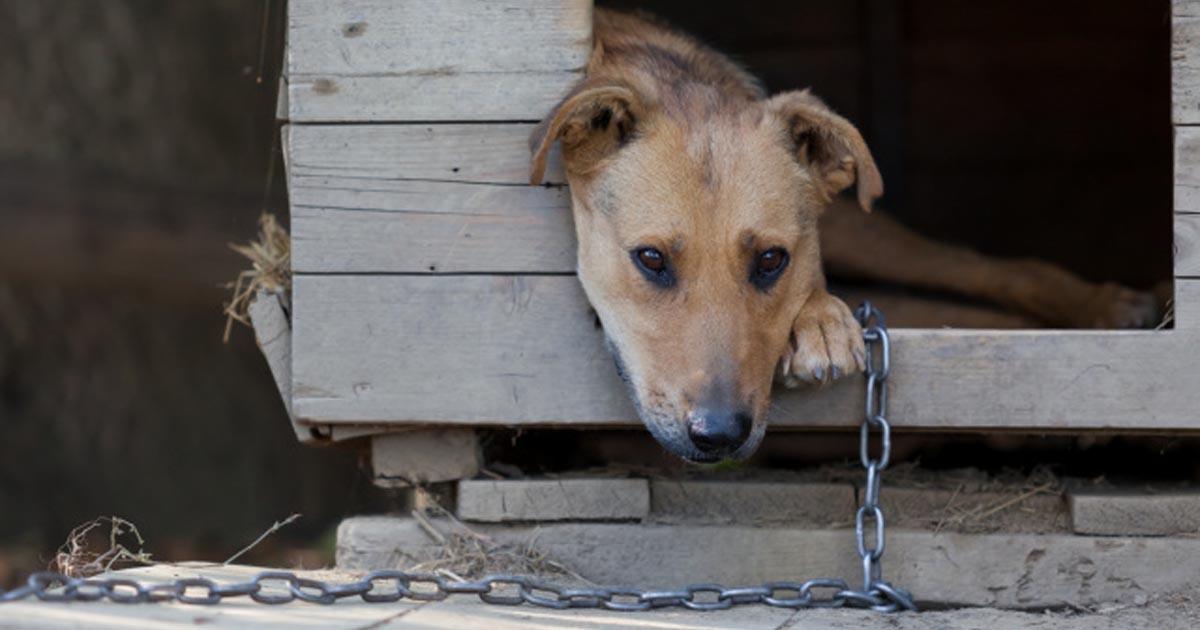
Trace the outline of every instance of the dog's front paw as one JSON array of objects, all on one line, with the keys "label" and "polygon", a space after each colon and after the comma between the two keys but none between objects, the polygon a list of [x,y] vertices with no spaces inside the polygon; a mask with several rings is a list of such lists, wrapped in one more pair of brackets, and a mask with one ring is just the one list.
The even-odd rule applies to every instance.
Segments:
[{"label": "dog's front paw", "polygon": [[1079,307],[1075,324],[1080,327],[1107,329],[1131,329],[1155,327],[1158,323],[1160,315],[1157,301],[1152,294],[1135,290],[1113,283],[1106,283],[1094,286],[1094,290]]},{"label": "dog's front paw", "polygon": [[809,299],[794,322],[788,350],[780,361],[779,374],[781,383],[789,388],[803,384],[822,384],[849,374],[860,372],[865,368],[865,349],[860,325],[843,301],[822,291]]}]

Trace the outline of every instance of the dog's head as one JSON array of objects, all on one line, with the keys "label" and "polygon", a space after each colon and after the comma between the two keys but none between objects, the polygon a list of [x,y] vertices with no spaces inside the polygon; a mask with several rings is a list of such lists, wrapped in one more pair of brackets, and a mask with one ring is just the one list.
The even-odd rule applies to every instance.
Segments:
[{"label": "dog's head", "polygon": [[642,420],[662,446],[688,460],[706,462],[749,456],[763,438],[774,372],[788,345],[792,324],[811,292],[824,289],[817,233],[817,217],[833,195],[859,180],[859,199],[865,210],[882,191],[882,182],[858,130],[805,91],[785,93],[765,101],[731,101],[699,86],[694,94],[652,94],[621,81],[586,81],[567,96],[533,134],[533,183],[541,182],[550,145],[561,140],[577,231],[579,277],[601,321],[619,372],[627,383]]}]

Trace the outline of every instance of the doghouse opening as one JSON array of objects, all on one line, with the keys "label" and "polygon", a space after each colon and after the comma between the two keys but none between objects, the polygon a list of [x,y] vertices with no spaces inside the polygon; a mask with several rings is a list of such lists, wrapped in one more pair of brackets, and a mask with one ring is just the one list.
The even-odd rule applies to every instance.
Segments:
[{"label": "doghouse opening", "polygon": [[[1116,283],[1156,294],[1163,311],[1150,326],[1167,322],[1172,270],[1172,137],[1170,113],[1170,5],[1163,0],[1070,0],[1061,2],[918,0],[896,4],[888,0],[772,0],[750,4],[676,0],[599,0],[598,6],[649,11],[732,56],[764,81],[770,92],[809,87],[861,129],[879,164],[888,190],[878,207],[923,235],[1007,259],[1033,258],[1054,263],[1094,283]],[[834,277],[834,286],[850,303],[870,296],[892,313],[892,325],[927,327],[1010,328],[1039,327],[1047,324],[966,298]]]}]

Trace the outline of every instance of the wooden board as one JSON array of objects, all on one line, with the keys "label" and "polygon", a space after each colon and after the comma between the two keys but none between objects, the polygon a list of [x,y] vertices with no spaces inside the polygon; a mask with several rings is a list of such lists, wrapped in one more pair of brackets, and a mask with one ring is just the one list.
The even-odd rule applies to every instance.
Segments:
[{"label": "wooden board", "polygon": [[[326,423],[432,423],[492,425],[627,426],[638,422],[577,281],[571,276],[370,276],[297,276],[294,289],[294,411],[302,421]],[[1190,386],[1197,334],[1183,331],[1133,332],[895,330],[892,420],[897,427],[937,429],[1019,428],[1028,429],[1200,429],[1200,390]],[[780,391],[771,422],[787,427],[851,427],[860,423],[862,382],[852,378],[821,390]]]},{"label": "wooden board", "polygon": [[1174,239],[1175,277],[1200,277],[1200,214],[1180,214],[1175,215]]},{"label": "wooden board", "polygon": [[1171,52],[1172,74],[1172,120],[1177,124],[1200,124],[1200,0],[1172,0],[1172,48]]},{"label": "wooden board", "polygon": [[380,180],[366,184],[348,177],[291,177],[294,270],[298,272],[548,272],[571,273],[575,268],[575,243],[568,191],[563,187],[543,187],[398,180]]},{"label": "wooden board", "polygon": [[580,76],[591,49],[592,0],[503,0],[495,3],[464,0],[293,0],[288,7],[288,50],[285,64],[288,84],[288,116],[292,121],[539,120]]},{"label": "wooden board", "polygon": [[1175,166],[1174,173],[1174,209],[1176,213],[1200,213],[1200,128],[1179,126],[1175,128],[1174,157]]},{"label": "wooden board", "polygon": [[[888,528],[883,567],[887,579],[912,591],[918,602],[979,606],[984,605],[1040,609],[1066,605],[1093,606],[1102,602],[1132,602],[1194,586],[1200,566],[1200,539],[1176,538],[1085,537],[1066,534],[969,534]],[[853,583],[862,577],[851,528],[682,525],[663,526],[610,523],[538,523],[527,525],[472,524],[471,529],[501,544],[534,544],[536,549],[594,582],[669,589],[697,579],[732,585],[758,584],[770,580],[802,580],[817,576],[843,577]],[[393,569],[437,554],[435,544],[413,518],[359,516],[344,520],[338,528],[337,565],[342,570]],[[953,628],[944,624],[915,625],[931,612],[881,617],[891,629]],[[1036,622],[1029,624],[981,623],[971,628],[1055,628]],[[1164,626],[1118,625],[1085,626],[1097,630]],[[453,532],[453,523],[433,519],[434,527]],[[864,628],[858,623],[815,627]],[[737,626],[713,621],[713,629]],[[627,620],[646,619],[649,614],[627,616]],[[801,611],[804,620],[817,611]],[[679,628],[662,622],[660,628]]]},{"label": "wooden board", "polygon": [[[398,124],[288,125],[282,129],[288,140],[289,174],[301,176],[356,177],[368,182],[375,180],[425,180],[450,182],[525,185],[529,184],[531,157],[529,139],[535,125],[528,123],[483,123],[465,124],[444,123],[440,124]],[[564,184],[565,180],[558,152],[554,150],[550,157],[545,178],[547,184]]]},{"label": "wooden board", "polygon": [[1175,284],[1174,311],[1174,328],[1196,329],[1200,327],[1200,279],[1176,279]]},{"label": "wooden board", "polygon": [[444,125],[291,125],[285,129],[290,163],[289,184],[292,206],[293,264],[296,273],[317,272],[572,272],[575,267],[575,244],[569,197],[557,152],[552,156],[547,186],[530,186],[528,138],[532,124],[448,124]]}]

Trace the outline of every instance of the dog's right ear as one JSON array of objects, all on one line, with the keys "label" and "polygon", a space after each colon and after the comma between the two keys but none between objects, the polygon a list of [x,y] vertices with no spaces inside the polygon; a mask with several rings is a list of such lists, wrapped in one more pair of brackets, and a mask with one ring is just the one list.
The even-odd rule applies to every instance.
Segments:
[{"label": "dog's right ear", "polygon": [[530,141],[532,154],[530,183],[537,185],[543,181],[548,152],[556,140],[562,140],[564,160],[569,171],[579,173],[588,172],[623,145],[633,133],[640,114],[641,103],[632,87],[620,81],[585,81],[573,89],[533,131]]},{"label": "dog's right ear", "polygon": [[883,195],[883,181],[869,149],[858,130],[848,121],[835,113],[807,90],[780,93],[767,101],[768,109],[781,117],[794,145],[795,152],[800,162],[810,169],[828,198],[857,182],[858,202],[864,210],[870,211],[873,201]]}]

